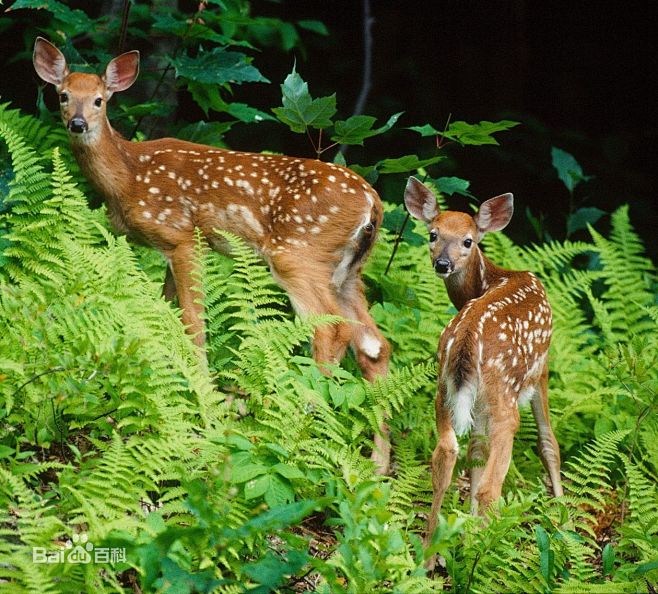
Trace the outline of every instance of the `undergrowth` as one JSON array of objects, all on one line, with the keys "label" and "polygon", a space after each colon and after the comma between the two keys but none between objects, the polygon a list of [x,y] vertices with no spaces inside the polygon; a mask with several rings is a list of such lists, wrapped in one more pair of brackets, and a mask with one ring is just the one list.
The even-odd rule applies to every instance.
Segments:
[{"label": "undergrowth", "polygon": [[[402,592],[653,592],[658,579],[658,424],[655,413],[658,379],[656,273],[629,221],[627,206],[614,213],[608,238],[591,228],[591,242],[556,242],[522,248],[500,233],[485,240],[486,253],[501,266],[535,271],[546,285],[556,320],[550,358],[551,415],[562,453],[565,496],[554,500],[546,494],[544,473],[535,448],[536,433],[525,410],[502,500],[486,521],[469,516],[462,480],[449,489],[430,552],[440,552],[443,565],[431,576],[425,571],[421,538],[431,495],[428,462],[436,438],[433,415],[437,336],[455,312],[429,265],[425,247],[402,242],[390,271],[384,274],[395,237],[384,229],[364,272],[374,318],[394,347],[390,376],[371,386],[360,377],[350,356],[330,379],[310,359],[309,338],[323,318],[301,321],[292,315],[287,298],[249,248],[227,233],[233,260],[199,247],[209,332],[209,373],[181,325],[177,311],[160,296],[164,264],[153,251],[134,247],[109,232],[103,210],[89,210],[82,182],[59,133],[5,106],[0,109],[0,133],[10,157],[9,189],[0,223],[0,584],[1,592],[236,592],[303,591],[361,593]],[[391,477],[378,478],[369,457],[373,433],[387,415],[391,419],[394,461]],[[57,555],[70,549],[95,556],[91,562],[57,562]]]}]

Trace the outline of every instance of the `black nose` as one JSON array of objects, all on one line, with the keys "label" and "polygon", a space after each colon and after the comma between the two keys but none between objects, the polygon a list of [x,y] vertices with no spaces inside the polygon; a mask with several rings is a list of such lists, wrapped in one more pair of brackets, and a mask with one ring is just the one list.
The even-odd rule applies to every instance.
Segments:
[{"label": "black nose", "polygon": [[434,262],[434,268],[436,272],[440,274],[444,274],[449,272],[451,268],[451,264],[450,260],[443,258],[437,258]]},{"label": "black nose", "polygon": [[88,127],[87,122],[82,118],[74,118],[69,121],[68,126],[69,130],[74,133],[82,133],[86,131]]}]

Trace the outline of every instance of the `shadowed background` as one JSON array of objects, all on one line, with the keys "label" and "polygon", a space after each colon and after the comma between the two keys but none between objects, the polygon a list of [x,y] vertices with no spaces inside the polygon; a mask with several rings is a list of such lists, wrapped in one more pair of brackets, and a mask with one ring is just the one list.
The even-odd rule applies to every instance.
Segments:
[{"label": "shadowed background", "polygon": [[[522,0],[485,2],[479,1],[408,2],[371,0],[372,70],[364,112],[383,121],[395,112],[405,111],[392,133],[366,141],[364,147],[350,147],[346,154],[348,163],[371,164],[377,160],[416,152],[424,157],[434,153],[435,139],[422,137],[404,127],[429,123],[441,130],[447,119],[468,121],[511,119],[522,123],[515,129],[497,134],[501,147],[463,147],[447,145],[441,152],[448,158],[429,170],[433,177],[452,175],[471,180],[471,192],[480,200],[509,190],[515,194],[517,210],[509,231],[519,241],[538,240],[525,214],[527,207],[535,217],[544,216],[547,235],[563,239],[570,198],[551,164],[552,145],[571,153],[593,179],[575,189],[574,206],[595,206],[609,212],[626,201],[631,205],[631,218],[654,260],[658,254],[655,198],[658,130],[653,116],[656,44],[656,10],[650,3],[640,2],[604,8],[594,3],[535,3]],[[250,84],[235,88],[235,99],[267,110],[280,104],[280,84],[295,63],[314,97],[336,93],[340,118],[351,116],[363,83],[364,9],[361,1],[253,1],[251,14],[288,20],[317,19],[325,23],[330,36],[303,34],[303,50],[255,52],[254,63],[273,84]],[[236,125],[225,137],[232,148],[255,151],[269,149],[313,157],[313,149],[305,136],[292,134],[280,124]],[[37,80],[24,59],[8,63],[0,84],[0,96],[31,113],[35,111]],[[30,45],[18,28],[5,28],[0,50],[6,56],[28,57],[20,52]],[[399,176],[381,176],[376,186],[385,199],[399,203],[405,179]],[[188,121],[205,117],[189,97],[181,96],[177,114]],[[95,4],[96,11],[117,11],[122,3],[109,1]],[[126,39],[126,49],[144,46],[143,40]],[[194,11],[197,3],[180,1],[180,10]],[[69,2],[70,6],[92,11],[89,3]],[[465,199],[455,198],[452,206],[466,208]],[[605,216],[596,226],[605,231],[608,223]],[[55,107],[53,92],[46,103]],[[333,150],[322,157],[333,158]]]}]

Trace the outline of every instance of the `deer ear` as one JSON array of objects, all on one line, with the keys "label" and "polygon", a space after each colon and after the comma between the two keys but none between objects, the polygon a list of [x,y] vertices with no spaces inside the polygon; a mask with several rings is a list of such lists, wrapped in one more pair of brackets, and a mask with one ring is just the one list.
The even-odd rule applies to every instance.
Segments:
[{"label": "deer ear", "polygon": [[69,73],[69,69],[65,58],[61,51],[51,43],[42,37],[37,37],[34,48],[33,57],[33,64],[36,71],[40,78],[46,82],[58,86],[62,83],[64,79]]},{"label": "deer ear", "polygon": [[110,61],[106,68],[104,80],[107,90],[112,93],[122,91],[130,87],[135,81],[139,72],[139,51],[134,50],[120,55]]},{"label": "deer ear", "polygon": [[511,219],[513,214],[513,196],[510,192],[487,200],[481,206],[479,211],[474,218],[480,235],[479,240],[486,232],[493,232],[501,230],[507,226]]},{"label": "deer ear", "polygon": [[434,194],[422,183],[414,177],[410,177],[406,186],[404,196],[404,201],[407,209],[412,216],[417,219],[429,223],[439,214],[439,209]]}]

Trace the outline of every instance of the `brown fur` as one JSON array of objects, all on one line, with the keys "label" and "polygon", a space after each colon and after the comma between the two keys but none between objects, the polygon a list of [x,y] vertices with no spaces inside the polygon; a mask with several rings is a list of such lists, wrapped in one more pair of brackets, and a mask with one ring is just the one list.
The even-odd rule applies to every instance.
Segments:
[{"label": "brown fur", "polygon": [[[129,143],[112,128],[106,116],[106,103],[114,93],[128,88],[138,75],[139,53],[130,51],[110,61],[103,76],[70,72],[62,53],[45,39],[37,38],[33,63],[40,77],[53,84],[60,95],[62,120],[70,131],[72,150],[85,176],[106,201],[111,224],[117,232],[127,234],[132,240],[157,248],[170,262],[163,293],[170,298],[176,291],[185,325],[199,347],[205,343],[199,290],[194,287],[195,228],[200,229],[207,242],[218,251],[227,248],[215,231],[226,230],[247,241],[268,263],[275,279],[288,293],[299,315],[328,314],[346,317],[346,322],[318,327],[313,342],[313,355],[319,362],[338,363],[350,344],[365,377],[370,380],[387,373],[390,347],[369,314],[360,273],[383,219],[380,197],[367,182],[347,168],[310,159],[231,151],[170,138]],[[387,445],[377,438],[385,454],[376,460],[381,472],[388,467]]]},{"label": "brown fur", "polygon": [[540,455],[549,474],[555,495],[561,495],[559,448],[550,426],[547,388],[548,366],[547,358],[551,334],[551,312],[543,286],[532,273],[506,270],[495,265],[481,252],[477,244],[486,232],[499,230],[505,227],[513,213],[512,194],[503,195],[485,202],[475,217],[459,212],[439,212],[434,196],[419,182],[411,177],[405,195],[405,202],[412,215],[426,222],[430,233],[430,254],[432,262],[444,279],[451,300],[459,312],[444,329],[439,342],[439,375],[436,402],[436,416],[439,439],[432,458],[433,499],[426,536],[427,544],[436,526],[443,496],[450,483],[458,448],[456,433],[472,428],[468,454],[469,460],[475,463],[471,471],[471,503],[473,511],[483,511],[500,496],[502,485],[510,463],[513,437],[519,425],[518,399],[529,398],[538,427]]}]

